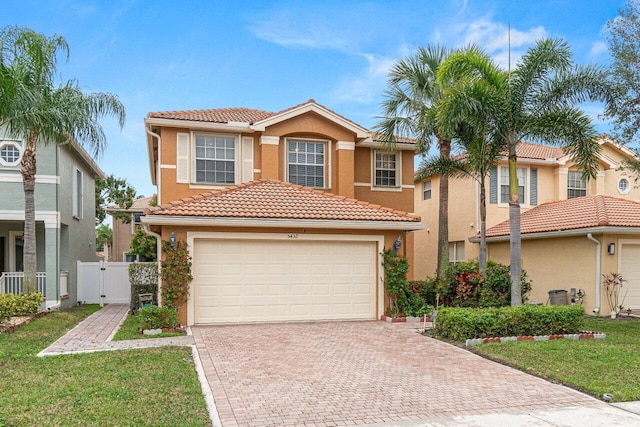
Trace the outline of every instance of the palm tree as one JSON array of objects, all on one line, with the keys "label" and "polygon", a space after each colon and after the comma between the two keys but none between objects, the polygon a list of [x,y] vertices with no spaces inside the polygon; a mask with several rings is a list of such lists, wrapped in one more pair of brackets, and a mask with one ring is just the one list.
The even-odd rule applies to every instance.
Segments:
[{"label": "palm tree", "polygon": [[[435,137],[441,158],[450,158],[451,140],[444,137],[438,128],[436,118],[444,87],[435,80],[438,69],[450,52],[447,48],[431,45],[424,48],[419,48],[416,53],[395,63],[391,70],[382,105],[383,114],[380,122],[373,128],[381,134],[383,145],[390,149],[395,148],[397,135],[412,137],[417,140],[416,152],[426,155]],[[440,177],[439,190],[439,213],[438,236],[437,277],[441,278],[448,263],[448,176]]]},{"label": "palm tree", "polygon": [[517,172],[516,144],[523,139],[542,141],[561,146],[574,160],[586,178],[595,177],[598,169],[597,156],[601,146],[594,140],[597,134],[588,116],[577,107],[584,101],[601,101],[613,105],[613,92],[602,69],[594,66],[573,66],[569,45],[564,41],[556,39],[546,39],[538,42],[522,57],[514,71],[503,71],[482,51],[474,47],[451,54],[442,65],[437,79],[442,82],[470,79],[480,81],[496,90],[491,92],[500,96],[484,98],[485,91],[473,92],[477,85],[469,85],[466,95],[477,104],[493,103],[496,113],[493,119],[490,133],[495,141],[503,143],[508,147],[509,159],[510,271],[512,286],[511,305],[522,305],[520,283],[521,269],[520,205]]},{"label": "palm tree", "polygon": [[25,196],[24,249],[24,292],[35,292],[36,266],[35,210],[34,198],[36,167],[36,143],[68,144],[78,141],[90,148],[94,155],[102,151],[107,141],[98,119],[103,116],[115,116],[118,120],[121,128],[124,124],[125,116],[124,107],[115,95],[104,93],[83,93],[74,79],[56,86],[54,79],[57,69],[57,54],[62,51],[68,59],[69,49],[66,40],[60,36],[49,37],[26,28],[6,27],[0,30],[0,92],[2,96],[0,104],[0,124],[11,137],[25,139],[25,147],[20,164]]}]

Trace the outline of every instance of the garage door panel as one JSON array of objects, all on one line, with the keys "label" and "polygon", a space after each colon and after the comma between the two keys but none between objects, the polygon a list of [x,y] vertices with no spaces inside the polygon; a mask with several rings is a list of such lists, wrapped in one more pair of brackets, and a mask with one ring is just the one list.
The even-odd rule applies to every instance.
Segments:
[{"label": "garage door panel", "polygon": [[[620,299],[625,308],[640,309],[640,244],[635,244],[623,243],[620,250],[621,258],[621,264],[620,273],[626,282],[621,290]],[[624,302],[621,300],[624,295]]]},{"label": "garage door panel", "polygon": [[197,239],[194,244],[193,267],[194,273],[193,290],[195,323],[226,323],[256,321],[318,320],[341,319],[375,319],[376,299],[376,242],[354,241],[286,241],[254,240],[203,240]]}]

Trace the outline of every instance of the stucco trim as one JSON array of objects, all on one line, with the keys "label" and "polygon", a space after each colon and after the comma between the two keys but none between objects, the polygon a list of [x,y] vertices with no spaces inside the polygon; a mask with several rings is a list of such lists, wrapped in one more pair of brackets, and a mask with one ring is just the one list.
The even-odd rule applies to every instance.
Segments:
[{"label": "stucco trim", "polygon": [[336,150],[345,150],[354,151],[355,149],[355,142],[345,141],[337,141],[336,144]]},{"label": "stucco trim", "polygon": [[[0,182],[21,183],[24,181],[20,173],[0,173]],[[49,184],[53,184],[60,185],[60,177],[56,175],[36,175],[36,183]]]},{"label": "stucco trim", "polygon": [[418,222],[400,221],[377,221],[323,220],[276,219],[266,218],[230,218],[208,217],[196,217],[153,215],[147,215],[141,218],[142,224],[157,225],[190,226],[209,227],[213,226],[236,227],[275,228],[300,228],[333,229],[374,230],[402,230],[411,231],[420,230],[425,228],[424,224]]},{"label": "stucco trim", "polygon": [[262,145],[273,145],[278,146],[280,143],[280,138],[277,136],[272,136],[264,135],[260,137],[260,141],[259,144]]},{"label": "stucco trim", "polygon": [[162,169],[177,169],[177,165],[165,164],[161,164],[160,167]]},{"label": "stucco trim", "polygon": [[[609,226],[605,227],[595,227],[548,232],[530,233],[520,235],[522,240],[536,239],[555,238],[578,236],[583,236],[588,233],[597,234],[640,234],[640,227],[634,227]],[[506,235],[505,236],[487,237],[487,242],[493,242],[510,241],[510,236]],[[467,239],[473,243],[479,243],[481,237],[473,236]]]},{"label": "stucco trim", "polygon": [[[296,238],[292,239],[290,234],[286,233],[213,232],[189,231],[187,234],[187,244],[190,256],[194,258],[195,239],[205,240],[209,239],[214,240],[226,239],[235,240],[270,240],[287,241],[291,240],[304,241],[356,241],[375,242],[378,246],[376,253],[376,262],[380,269],[376,283],[377,297],[376,295],[377,311],[376,318],[378,318],[383,314],[384,308],[384,283],[382,279],[384,276],[384,268],[382,265],[381,253],[384,246],[384,235],[352,235],[330,234],[306,234],[298,233]],[[195,305],[193,295],[195,295],[195,290],[192,282],[189,287],[189,296],[187,300],[187,325],[194,325]]]},{"label": "stucco trim", "polygon": [[228,124],[224,123],[216,123],[195,121],[189,120],[171,119],[149,118],[145,118],[144,122],[147,125],[152,125],[164,127],[183,128],[187,128],[191,130],[201,130],[217,132],[246,133],[253,133],[253,130],[249,124],[250,123],[232,122]]},{"label": "stucco trim", "polygon": [[[57,211],[35,211],[35,217],[36,221],[43,221],[46,228],[60,228],[60,213]],[[0,221],[25,221],[25,212],[22,210],[0,210]]]}]

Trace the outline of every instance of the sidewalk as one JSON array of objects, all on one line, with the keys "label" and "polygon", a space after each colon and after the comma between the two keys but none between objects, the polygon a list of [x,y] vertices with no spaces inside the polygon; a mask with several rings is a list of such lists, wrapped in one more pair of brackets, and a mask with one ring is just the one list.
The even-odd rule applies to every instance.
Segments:
[{"label": "sidewalk", "polygon": [[126,318],[129,308],[127,304],[109,304],[87,318],[66,334],[38,354],[38,357],[54,355],[84,353],[115,350],[146,348],[166,346],[194,346],[194,340],[192,335],[176,337],[117,341],[111,340],[118,327]]}]

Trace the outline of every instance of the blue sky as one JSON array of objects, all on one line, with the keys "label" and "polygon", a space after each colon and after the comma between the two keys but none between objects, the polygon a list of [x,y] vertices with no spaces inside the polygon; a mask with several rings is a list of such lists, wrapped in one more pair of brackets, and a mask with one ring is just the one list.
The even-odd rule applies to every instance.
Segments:
[{"label": "blue sky", "polygon": [[[155,193],[149,176],[143,120],[149,111],[241,107],[278,111],[305,101],[311,98],[366,127],[374,126],[385,86],[387,71],[394,61],[429,43],[439,43],[455,49],[473,41],[482,46],[501,64],[507,64],[507,27],[511,24],[512,63],[535,41],[544,37],[563,37],[572,46],[576,62],[607,64],[610,60],[606,45],[605,22],[615,17],[625,0],[486,0],[327,1],[254,1],[234,2],[212,1],[51,1],[3,0],[0,26],[15,25],[25,26],[48,35],[58,34],[66,37],[71,49],[70,61],[60,65],[61,78],[76,78],[86,91],[102,91],[117,94],[127,109],[127,121],[123,131],[111,120],[103,120],[109,146],[97,161],[106,173],[127,178],[142,195]],[[598,106],[585,106],[589,113],[597,117]],[[607,123],[598,122],[599,129],[607,131]]]}]

